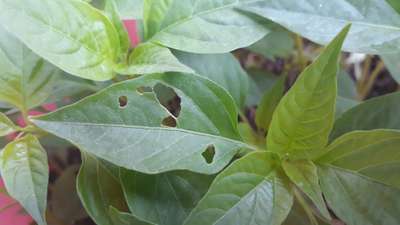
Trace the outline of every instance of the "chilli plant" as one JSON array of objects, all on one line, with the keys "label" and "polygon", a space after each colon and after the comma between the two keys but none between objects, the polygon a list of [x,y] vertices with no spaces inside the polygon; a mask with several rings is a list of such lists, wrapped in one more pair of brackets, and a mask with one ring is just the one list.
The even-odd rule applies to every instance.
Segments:
[{"label": "chilli plant", "polygon": [[[0,152],[0,169],[8,194],[20,203],[39,225],[63,223],[52,222],[47,203],[49,176],[47,153],[41,144],[51,139],[61,143],[61,138],[80,149],[82,160],[76,187],[81,203],[92,220],[99,225],[148,224],[171,225],[252,225],[307,224],[400,225],[400,95],[395,93],[363,102],[378,72],[373,73],[358,85],[361,95],[352,100],[342,97],[337,75],[343,73],[341,51],[380,55],[391,71],[399,70],[396,60],[400,53],[400,17],[397,1],[369,0],[114,0],[97,1],[68,0],[0,0],[0,133],[10,140]],[[288,70],[269,88],[247,75],[231,51],[245,48],[249,51],[266,52],[274,57],[284,57],[293,45],[299,48],[290,65],[303,71],[292,86],[287,84]],[[124,23],[125,18],[136,20],[141,43],[132,48]],[[50,101],[62,107],[57,110],[41,116],[30,116],[30,111]],[[327,47],[316,49],[317,57],[305,54],[302,37]],[[26,126],[15,126],[15,115],[21,115]],[[249,104],[258,105],[254,116],[247,115]],[[254,90],[263,92],[256,98],[250,98]],[[315,59],[308,65],[308,57]]]}]

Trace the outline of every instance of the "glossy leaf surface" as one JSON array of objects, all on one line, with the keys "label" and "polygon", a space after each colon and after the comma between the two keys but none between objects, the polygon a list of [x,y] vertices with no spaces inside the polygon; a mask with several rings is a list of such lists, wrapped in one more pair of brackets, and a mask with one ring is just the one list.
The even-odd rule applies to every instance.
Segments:
[{"label": "glossy leaf surface", "polygon": [[318,152],[327,144],[329,134],[333,126],[337,91],[337,85],[338,61],[342,44],[351,26],[347,26],[323,51],[317,59],[300,74],[296,82],[282,99],[276,109],[273,116],[269,132],[267,138],[267,148],[271,151],[294,158],[309,158]]},{"label": "glossy leaf surface", "polygon": [[192,212],[184,224],[187,225],[218,225],[223,225],[262,224],[279,225],[284,221],[292,206],[293,201],[293,197],[291,192],[288,188],[285,178],[281,178],[274,161],[276,159],[271,153],[263,152],[254,152],[236,161],[229,167],[216,177],[208,192]]},{"label": "glossy leaf surface", "polygon": [[[117,84],[76,104],[62,109],[49,115],[34,119],[34,123],[43,129],[68,140],[78,146],[81,150],[90,152],[119,166],[145,173],[158,173],[173,170],[184,169],[202,173],[214,173],[220,170],[243,148],[255,148],[240,141],[240,136],[237,129],[237,111],[233,100],[223,89],[212,82],[197,75],[172,73],[150,75]],[[157,85],[164,85],[172,88],[180,98],[180,111],[177,118],[159,104],[154,90],[157,89]],[[214,152],[211,162],[207,161],[202,154],[208,150]],[[176,128],[164,123],[166,119],[175,120]],[[198,90],[202,90],[200,95]]]},{"label": "glossy leaf surface", "polygon": [[119,51],[119,41],[117,33],[110,21],[102,14],[97,10],[85,2],[78,0],[0,0],[0,23],[36,53],[65,71],[71,74],[85,78],[95,80],[107,80],[113,77],[113,65]]},{"label": "glossy leaf surface", "polygon": [[47,158],[47,154],[38,141],[34,136],[29,135],[10,143],[4,148],[0,155],[0,170],[8,193],[22,205],[26,210],[35,220],[40,225],[46,225],[45,215],[47,200],[47,192],[49,173]]},{"label": "glossy leaf surface", "polygon": [[269,31],[256,16],[233,9],[236,7],[240,7],[255,0],[234,0],[220,1],[204,0],[200,1],[194,0],[144,0],[144,23],[145,39],[172,48],[184,51],[196,53],[222,53],[229,52],[235,49],[247,46],[262,38]]},{"label": "glossy leaf surface", "polygon": [[346,24],[350,23],[354,24],[343,47],[347,51],[362,53],[379,54],[400,52],[400,15],[384,1],[370,0],[334,0],[330,1],[320,0],[303,0],[297,1],[285,0],[281,1],[269,0],[264,0],[242,7],[247,11],[253,12],[257,14],[265,17],[279,24],[292,31],[320,44],[327,44]]}]

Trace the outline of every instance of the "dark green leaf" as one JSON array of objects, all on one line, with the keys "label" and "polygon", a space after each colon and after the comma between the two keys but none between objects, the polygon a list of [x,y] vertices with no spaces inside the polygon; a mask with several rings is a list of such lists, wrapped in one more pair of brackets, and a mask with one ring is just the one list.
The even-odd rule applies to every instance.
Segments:
[{"label": "dark green leaf", "polygon": [[26,210],[35,220],[40,225],[46,225],[45,215],[47,200],[47,191],[49,175],[48,169],[47,154],[40,144],[36,137],[30,135],[24,137],[8,144],[3,150],[0,155],[0,170],[8,193],[22,205]]},{"label": "dark green leaf", "polygon": [[352,108],[358,105],[360,103],[356,101],[346,98],[339,96],[338,96],[336,100],[336,106],[335,117],[336,119],[340,118],[343,114]]},{"label": "dark green leaf", "polygon": [[78,193],[84,207],[93,220],[99,225],[121,225],[119,224],[113,223],[109,209],[111,205],[120,209],[126,209],[126,205],[121,186],[119,182],[119,178],[112,173],[105,164],[106,163],[88,154],[82,154],[82,165],[77,178],[77,187]]},{"label": "dark green leaf", "polygon": [[330,166],[321,166],[319,169],[320,179],[323,192],[328,204],[335,214],[348,225],[396,225],[400,223],[400,190],[384,185],[354,172]]},{"label": "dark green leaf", "polygon": [[249,78],[249,89],[246,101],[246,106],[254,106],[258,105],[262,98],[264,94],[265,93],[272,89],[272,88],[279,78],[278,76],[269,73],[264,71],[250,70],[252,71],[248,71],[250,77]]},{"label": "dark green leaf", "polygon": [[[237,111],[233,99],[220,87],[214,83],[197,75],[171,73],[149,75],[117,84],[78,103],[45,116],[33,119],[34,123],[43,129],[68,140],[75,144],[83,151],[87,151],[122,167],[146,173],[156,173],[184,169],[202,173],[216,173],[229,163],[233,156],[243,148],[255,148],[240,141],[240,136],[237,129]],[[180,98],[180,111],[177,118],[156,101],[156,95],[155,91],[159,85],[164,85],[173,89]],[[202,155],[208,149],[212,149],[214,153],[212,160],[208,162]]]},{"label": "dark green leaf", "polygon": [[276,156],[266,152],[254,152],[235,162],[220,174],[217,177],[212,184],[208,192],[191,213],[184,224],[187,225],[223,225],[262,224],[279,225],[284,221],[292,206],[293,200],[293,196],[285,179],[281,175],[275,163]]},{"label": "dark green leaf", "polygon": [[272,31],[259,41],[250,46],[249,50],[262,55],[267,58],[272,59],[279,57],[284,58],[289,56],[292,51],[294,51],[295,44],[291,33],[281,28],[282,29],[277,29]]},{"label": "dark green leaf", "polygon": [[148,175],[126,170],[121,170],[121,179],[128,205],[132,213],[141,219],[160,225],[172,225],[181,224],[200,199],[206,192],[212,181],[213,176],[200,175],[187,172],[171,172],[154,175]]},{"label": "dark green leaf", "polygon": [[115,208],[114,207],[110,207],[109,213],[111,217],[114,224],[119,225],[150,225],[150,223],[144,222],[139,220],[134,216],[133,215],[128,213],[124,213],[119,211]]},{"label": "dark green leaf", "polygon": [[269,32],[259,19],[253,15],[247,14],[234,9],[234,7],[240,7],[255,0],[228,0],[222,1],[204,0],[200,1],[194,0],[144,0],[144,9],[145,39],[172,48],[184,51],[196,53],[222,53],[229,52],[235,49],[248,46],[260,39]]},{"label": "dark green leaf", "polygon": [[313,64],[306,68],[286,95],[281,100],[274,113],[267,137],[267,149],[274,152],[294,158],[309,158],[320,151],[327,144],[329,134],[333,126],[337,91],[337,85],[338,61],[342,44],[350,27],[348,24],[342,31],[323,51]]},{"label": "dark green leaf", "polygon": [[357,130],[387,129],[400,129],[400,122],[399,118],[400,112],[400,93],[396,93],[392,94],[386,95],[374,98],[363,103],[353,108],[346,112],[335,122],[334,127],[330,135],[330,140],[333,140],[346,133]]},{"label": "dark green leaf", "polygon": [[260,102],[257,108],[255,120],[256,124],[259,129],[263,129],[264,131],[268,130],[269,127],[272,120],[272,118],[273,114],[281,99],[284,95],[285,90],[285,86],[286,76],[282,76],[275,84],[272,89],[266,92]]},{"label": "dark green leaf", "polygon": [[107,80],[113,77],[113,66],[119,52],[119,39],[115,28],[107,18],[97,10],[85,2],[78,0],[0,0],[0,23],[36,53],[67,72],[74,75],[93,80]]},{"label": "dark green leaf", "polygon": [[223,54],[193,54],[176,51],[174,53],[180,61],[186,65],[191,68],[198,74],[202,76],[206,77],[220,85],[227,90],[234,99],[239,109],[243,108],[248,91],[248,76],[239,63],[231,53]]}]

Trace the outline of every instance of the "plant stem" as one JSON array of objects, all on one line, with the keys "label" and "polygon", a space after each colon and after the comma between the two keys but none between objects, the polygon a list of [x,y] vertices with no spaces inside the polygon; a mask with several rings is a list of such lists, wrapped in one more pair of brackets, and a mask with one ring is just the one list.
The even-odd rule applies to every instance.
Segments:
[{"label": "plant stem", "polygon": [[313,211],[307,203],[303,196],[302,195],[295,187],[294,190],[294,194],[296,198],[300,204],[303,208],[306,213],[306,214],[310,221],[311,225],[319,225],[319,224],[313,213]]},{"label": "plant stem", "polygon": [[298,54],[298,62],[300,66],[301,71],[303,71],[306,67],[307,64],[306,59],[304,55],[304,46],[302,37],[300,35],[296,34],[295,38],[296,46]]}]

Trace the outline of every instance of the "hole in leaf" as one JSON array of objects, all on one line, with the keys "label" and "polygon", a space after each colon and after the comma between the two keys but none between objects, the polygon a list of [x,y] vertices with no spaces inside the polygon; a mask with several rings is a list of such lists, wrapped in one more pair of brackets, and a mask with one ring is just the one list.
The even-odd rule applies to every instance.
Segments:
[{"label": "hole in leaf", "polygon": [[140,95],[142,95],[146,93],[151,93],[153,91],[151,87],[142,86],[137,88],[136,87],[136,92]]},{"label": "hole in leaf", "polygon": [[164,118],[162,122],[162,125],[166,127],[176,127],[177,125],[176,119],[172,116],[167,116],[169,117]]},{"label": "hole in leaf", "polygon": [[154,91],[156,94],[157,98],[161,105],[163,105],[171,114],[177,118],[179,115],[181,108],[181,100],[177,94],[173,89],[169,87],[159,83],[154,86]]},{"label": "hole in leaf", "polygon": [[118,98],[120,108],[125,108],[127,106],[128,102],[128,100],[127,96],[120,96],[119,99]]},{"label": "hole in leaf", "polygon": [[211,164],[213,162],[215,154],[215,147],[212,145],[208,146],[207,148],[202,154],[203,157],[208,164]]}]

